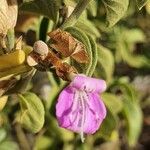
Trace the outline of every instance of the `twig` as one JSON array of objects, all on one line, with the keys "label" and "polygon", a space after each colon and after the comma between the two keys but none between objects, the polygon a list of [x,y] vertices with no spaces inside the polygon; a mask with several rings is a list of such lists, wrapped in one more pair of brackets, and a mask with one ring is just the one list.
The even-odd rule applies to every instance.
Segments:
[{"label": "twig", "polygon": [[80,0],[78,4],[76,6],[74,10],[70,16],[68,17],[64,23],[65,24],[61,24],[63,25],[59,28],[63,29],[68,28],[66,27],[72,26],[76,23],[78,19],[87,6],[91,0]]}]

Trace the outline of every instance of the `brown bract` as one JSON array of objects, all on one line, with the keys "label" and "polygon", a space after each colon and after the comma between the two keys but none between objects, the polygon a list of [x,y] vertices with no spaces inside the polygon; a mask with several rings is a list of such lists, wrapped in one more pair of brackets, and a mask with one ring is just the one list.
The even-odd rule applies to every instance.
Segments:
[{"label": "brown bract", "polygon": [[48,52],[47,57],[46,55],[43,59],[42,55],[39,54],[33,51],[28,55],[27,60],[27,62],[29,66],[33,66],[37,69],[41,71],[45,71],[51,68],[54,68],[56,70],[56,74],[61,78],[64,80],[69,80],[68,77],[69,74],[72,73],[77,73],[77,70],[72,66],[64,62],[62,62],[62,60],[56,56],[56,54],[51,51]]},{"label": "brown bract", "polygon": [[0,35],[6,35],[8,30],[9,29],[14,28],[16,24],[18,12],[18,9],[17,0],[0,0]]},{"label": "brown bract", "polygon": [[82,63],[88,63],[89,59],[88,55],[86,51],[85,45],[76,39],[69,33],[65,31],[63,31],[59,29],[53,31],[48,33],[48,37],[49,36],[52,43],[50,46],[53,48],[64,57],[67,58],[65,57],[70,57],[77,61],[77,62]]}]

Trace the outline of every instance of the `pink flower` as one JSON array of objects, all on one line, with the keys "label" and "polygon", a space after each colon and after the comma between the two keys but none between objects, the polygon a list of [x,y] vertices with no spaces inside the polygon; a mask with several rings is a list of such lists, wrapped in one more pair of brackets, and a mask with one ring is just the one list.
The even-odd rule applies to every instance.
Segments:
[{"label": "pink flower", "polygon": [[56,115],[58,120],[59,126],[70,130],[75,132],[80,133],[82,142],[84,142],[84,133],[88,134],[92,134],[96,132],[99,128],[102,122],[106,115],[106,109],[104,104],[100,97],[99,93],[103,92],[106,88],[106,84],[104,80],[97,79],[84,76],[85,75],[78,74],[80,75],[76,75],[72,82],[60,93],[56,107]]}]

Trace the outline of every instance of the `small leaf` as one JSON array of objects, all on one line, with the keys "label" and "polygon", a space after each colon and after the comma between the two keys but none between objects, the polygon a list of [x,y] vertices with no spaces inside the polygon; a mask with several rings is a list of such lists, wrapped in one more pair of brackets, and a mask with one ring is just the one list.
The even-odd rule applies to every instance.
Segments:
[{"label": "small leaf", "polygon": [[1,0],[0,7],[0,34],[5,35],[7,34],[8,29],[14,28],[16,24],[18,12],[18,9],[17,0],[8,0],[10,1],[5,0]]},{"label": "small leaf", "polygon": [[106,20],[109,27],[111,27],[117,23],[125,14],[125,12],[126,12],[128,8],[129,0],[102,0],[102,2],[103,2],[106,9]]},{"label": "small leaf", "polygon": [[136,0],[139,10],[143,9],[141,8],[144,7],[147,3],[148,1],[149,3],[149,0]]},{"label": "small leaf", "polygon": [[20,94],[18,95],[20,99],[21,100],[19,100],[21,108],[21,114],[19,122],[20,122],[22,126],[31,132],[36,133],[43,127],[44,121],[44,116],[45,114],[43,105],[40,99],[33,93],[28,92],[22,95]]},{"label": "small leaf", "polygon": [[59,7],[61,3],[61,1],[59,0],[35,0],[33,1],[32,1],[24,3],[20,6],[20,10],[28,12],[36,13],[42,15],[51,19],[55,22],[57,22],[58,18],[58,13]]},{"label": "small leaf", "polygon": [[96,68],[95,73],[94,73],[96,77],[102,77],[108,81],[108,82],[111,81],[112,76],[114,69],[114,58],[110,50],[109,50],[101,45],[98,45],[98,60]]}]

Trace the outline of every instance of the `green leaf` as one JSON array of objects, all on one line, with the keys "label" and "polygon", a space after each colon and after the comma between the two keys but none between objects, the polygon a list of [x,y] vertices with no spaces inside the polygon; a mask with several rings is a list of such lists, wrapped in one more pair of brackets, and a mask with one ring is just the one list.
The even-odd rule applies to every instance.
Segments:
[{"label": "green leaf", "polygon": [[0,142],[4,140],[5,139],[7,134],[5,130],[2,128],[0,128]]},{"label": "green leaf", "polygon": [[136,143],[138,139],[141,132],[142,122],[142,112],[139,104],[131,101],[132,100],[128,99],[128,97],[124,99],[124,105],[123,112],[127,120],[128,126],[128,141],[130,145],[130,146],[134,146]]},{"label": "green leaf", "polygon": [[19,150],[19,148],[17,144],[15,142],[11,141],[5,141],[1,143],[0,144],[0,150]]},{"label": "green leaf", "polygon": [[100,37],[100,33],[98,29],[96,28],[95,24],[92,23],[92,22],[87,19],[79,19],[75,25],[75,27],[78,27],[79,28],[87,34],[89,34],[94,37]]},{"label": "green leaf", "polygon": [[58,15],[59,7],[61,4],[61,0],[33,0],[35,1],[31,1],[24,3],[20,6],[20,10],[23,11],[30,12],[38,14],[43,15],[46,17],[49,17],[47,18],[54,20],[52,21],[57,22],[59,14]]},{"label": "green leaf", "polygon": [[121,90],[124,95],[128,96],[129,99],[133,102],[137,102],[138,98],[137,92],[135,90],[131,84],[127,83],[121,83],[121,80],[120,82],[119,80],[120,83],[117,83],[119,87],[120,91]]},{"label": "green leaf", "polygon": [[95,71],[95,73],[94,73],[96,77],[101,77],[105,79],[106,81],[107,79],[107,82],[111,81],[112,75],[114,71],[114,59],[112,54],[111,51],[101,45],[98,45],[98,60],[97,65]]},{"label": "green leaf", "polygon": [[75,68],[80,72],[78,73],[83,73],[87,75],[89,74],[90,68],[92,64],[92,56],[93,58],[92,54],[91,45],[89,39],[86,34],[79,29],[74,27],[70,27],[65,30],[70,33],[71,33],[72,36],[84,44],[86,48],[89,58],[89,63],[85,64],[80,64],[72,60],[72,65],[76,67]]},{"label": "green leaf", "polygon": [[149,0],[136,0],[139,10],[143,9],[141,8],[145,6],[148,1],[149,3]]},{"label": "green leaf", "polygon": [[33,93],[28,92],[26,93],[21,95],[21,94],[18,95],[20,99],[19,100],[21,108],[21,113],[19,122],[20,122],[22,126],[31,132],[35,133],[39,131],[43,126],[44,122],[44,116],[45,114],[43,105],[40,99]]},{"label": "green leaf", "polygon": [[124,36],[125,40],[130,43],[134,43],[135,44],[137,42],[144,42],[146,39],[146,37],[143,31],[137,28],[129,29],[123,28],[123,35],[121,36]]},{"label": "green leaf", "polygon": [[115,115],[108,109],[107,111],[107,115],[105,119],[100,128],[100,130],[98,134],[101,134],[99,135],[105,138],[105,139],[109,139],[113,131],[116,129],[117,125],[117,116]]},{"label": "green leaf", "polygon": [[144,42],[146,38],[142,30],[138,29],[134,28],[136,29],[119,28],[115,28],[116,43],[114,43],[114,47],[116,47],[115,58],[116,56],[116,61],[119,62],[122,60],[128,64],[128,65],[132,67],[139,68],[144,66],[148,67],[149,65],[149,61],[145,56],[133,54],[134,49],[137,42]]},{"label": "green leaf", "polygon": [[128,8],[129,0],[102,0],[102,2],[103,2],[106,9],[106,20],[109,27],[111,27],[117,23],[125,14]]},{"label": "green leaf", "polygon": [[140,68],[144,66],[149,66],[149,62],[148,62],[147,58],[141,55],[133,55],[130,51],[126,46],[127,46],[125,42],[120,39],[121,40],[117,42],[116,47],[117,45],[117,50],[116,55],[121,55],[121,56],[123,60],[124,61],[130,66],[137,68]]},{"label": "green leaf", "polygon": [[37,137],[35,141],[35,147],[34,148],[38,150],[47,149],[49,148],[52,142],[52,140],[47,136],[39,136],[41,137]]},{"label": "green leaf", "polygon": [[89,39],[91,45],[92,55],[92,63],[89,71],[88,76],[92,76],[95,70],[97,63],[98,56],[97,51],[97,46],[93,38],[89,35],[87,35]]},{"label": "green leaf", "polygon": [[113,94],[109,93],[103,93],[101,96],[105,104],[113,114],[117,114],[118,113],[122,110],[123,106],[123,103],[120,98]]},{"label": "green leaf", "polygon": [[92,0],[88,5],[87,9],[90,15],[94,17],[96,17],[97,14],[98,4],[96,0]]},{"label": "green leaf", "polygon": [[125,118],[127,122],[127,134],[128,142],[130,146],[134,146],[136,143],[138,139],[141,132],[142,122],[142,113],[138,98],[138,96],[133,87],[128,83],[117,83],[116,86],[122,91],[122,95],[121,97],[123,101],[123,113]]}]

